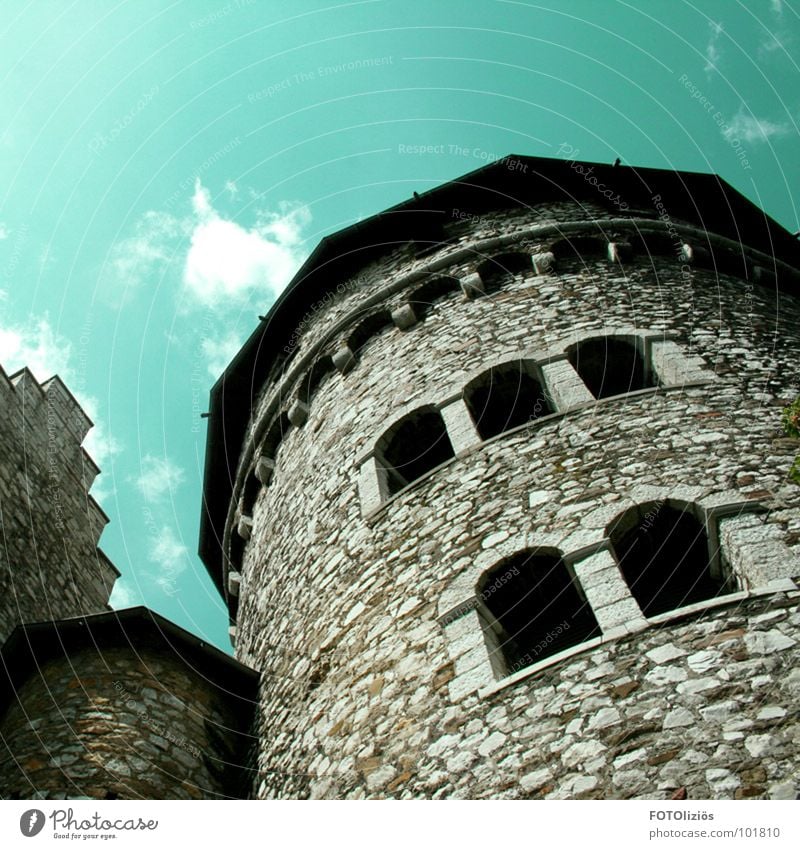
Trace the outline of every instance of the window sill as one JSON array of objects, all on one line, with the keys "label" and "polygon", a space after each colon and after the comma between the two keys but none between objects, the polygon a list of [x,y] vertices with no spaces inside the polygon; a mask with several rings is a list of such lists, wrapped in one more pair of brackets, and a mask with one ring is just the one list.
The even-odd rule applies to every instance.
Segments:
[{"label": "window sill", "polygon": [[791,579],[779,579],[756,589],[728,594],[706,601],[697,603],[633,623],[631,625],[613,629],[602,635],[546,658],[478,690],[478,697],[486,698],[531,677],[570,658],[592,650],[600,646],[645,630],[693,616],[702,612],[738,603],[748,599],[773,594],[779,592],[794,592],[799,588]]},{"label": "window sill", "polygon": [[[670,392],[701,387],[711,383],[710,378],[673,385],[663,385],[607,397],[576,405],[560,411],[538,418],[533,421],[505,431],[480,443],[470,450],[462,452],[433,468],[392,495],[372,510],[363,514],[363,518],[369,523],[373,523],[380,514],[396,501],[418,487],[426,483],[429,479],[454,463],[484,449],[484,447],[506,438],[517,435],[527,430],[534,431],[540,426],[548,424],[574,414],[611,403],[615,404],[625,399],[635,399]],[[374,450],[359,458],[359,466],[374,456]]]}]

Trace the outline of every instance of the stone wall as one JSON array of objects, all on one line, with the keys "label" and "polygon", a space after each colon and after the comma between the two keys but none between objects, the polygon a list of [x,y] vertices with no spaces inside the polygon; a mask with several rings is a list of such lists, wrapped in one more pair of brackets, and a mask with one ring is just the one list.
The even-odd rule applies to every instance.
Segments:
[{"label": "stone wall", "polygon": [[241,737],[242,710],[234,710],[225,690],[157,641],[132,640],[137,648],[114,646],[85,648],[46,662],[20,686],[0,723],[0,738],[4,743],[0,761],[0,784],[5,798],[67,798],[174,799],[233,798],[242,795],[242,762],[229,741]]},{"label": "stone wall", "polygon": [[0,368],[0,404],[4,413],[0,417],[0,527],[3,543],[0,547],[0,646],[18,622],[40,620],[45,615],[58,618],[105,610],[118,572],[96,545],[108,519],[87,491],[99,470],[80,446],[92,423],[57,377],[40,385],[26,369],[8,378]]},{"label": "stone wall", "polygon": [[[784,796],[794,794],[797,677],[789,674],[798,621],[792,577],[800,575],[800,490],[785,478],[797,445],[780,434],[780,407],[798,394],[800,304],[748,282],[681,263],[676,256],[637,256],[620,265],[601,257],[559,262],[551,273],[519,273],[492,295],[469,300],[457,292],[437,303],[425,320],[405,330],[387,329],[366,344],[350,372],[333,374],[317,389],[303,426],[288,428],[276,456],[273,477],[254,497],[250,538],[231,548],[232,568],[241,573],[236,632],[237,657],[264,671],[256,796],[549,796],[662,797],[685,785],[691,797]],[[739,596],[727,607],[698,610],[684,622],[637,621],[638,634],[604,627],[604,639],[591,648],[496,686],[478,622],[443,623],[441,617],[473,591],[483,570],[523,547],[550,546],[564,554],[603,542],[605,526],[627,508],[660,496],[703,505],[727,563],[736,562]],[[391,422],[413,406],[456,398],[470,377],[498,361],[564,347],[579,336],[610,329],[633,328],[668,337],[709,375],[706,380],[571,407],[560,414],[475,446],[366,514],[359,492],[359,469]],[[277,382],[266,387],[250,433],[291,397],[292,389]],[[306,353],[320,340],[329,351],[339,344],[324,313],[303,338]],[[487,254],[478,250],[445,271],[459,278],[472,273]],[[763,540],[773,545],[768,579],[754,566]],[[396,266],[368,285],[371,294],[408,272]],[[726,505],[745,520],[741,527],[726,526],[713,505]],[[529,236],[519,246],[531,254],[548,251],[553,241]],[[533,214],[534,223],[558,215],[574,221],[585,211],[557,209]],[[508,213],[504,229],[525,231],[525,213]],[[474,242],[487,236],[479,219],[466,228]],[[398,290],[385,299],[389,308],[401,306],[408,294]],[[240,476],[250,476],[256,451],[240,466]],[[756,592],[781,579],[775,597]],[[347,291],[338,307],[358,300]],[[751,525],[756,507],[768,510]]]}]

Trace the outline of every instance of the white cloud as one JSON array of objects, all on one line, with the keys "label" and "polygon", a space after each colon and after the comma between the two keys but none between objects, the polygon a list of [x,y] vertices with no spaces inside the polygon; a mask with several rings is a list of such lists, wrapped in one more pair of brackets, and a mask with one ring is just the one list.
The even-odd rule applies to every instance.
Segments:
[{"label": "white cloud", "polygon": [[786,135],[790,130],[789,125],[776,123],[765,119],[759,119],[745,111],[744,107],[740,107],[737,113],[723,132],[723,136],[729,141],[736,139],[745,143],[767,142],[770,138]]},{"label": "white cloud", "polygon": [[71,347],[69,341],[58,335],[50,325],[49,319],[45,317],[29,328],[11,325],[0,326],[0,361],[8,374],[27,366],[40,383],[56,374],[60,374],[65,381],[64,374],[72,371],[70,367]]},{"label": "white cloud", "polygon": [[111,595],[109,599],[110,606],[114,609],[120,609],[139,605],[143,604],[142,596],[137,586],[131,586],[129,580],[123,576],[116,581]]},{"label": "white cloud", "polygon": [[168,270],[172,262],[182,260],[178,252],[181,239],[188,235],[189,229],[186,222],[170,214],[157,211],[148,211],[137,222],[132,235],[115,243],[100,273],[100,284],[104,292],[128,294],[133,290],[162,277]]},{"label": "white cloud", "polygon": [[766,59],[779,50],[786,52],[786,48],[792,43],[792,34],[789,28],[784,25],[783,20],[783,15],[784,5],[782,0],[771,0],[771,11],[775,18],[774,24],[775,30],[768,29],[767,35],[760,41],[758,53],[760,59]]},{"label": "white cloud", "polygon": [[231,331],[217,338],[207,338],[202,341],[202,350],[207,362],[209,376],[216,379],[223,371],[243,345],[244,340],[236,331]]},{"label": "white cloud", "polygon": [[178,593],[178,579],[189,565],[189,551],[172,527],[165,525],[156,531],[150,538],[147,555],[150,562],[156,565],[157,569],[147,568],[139,573],[138,578],[122,577],[116,582],[109,603],[115,609],[145,604],[141,590],[142,586],[156,586],[165,594],[173,596]]},{"label": "white cloud", "polygon": [[9,232],[4,222],[0,222],[0,240],[4,240],[8,238]]},{"label": "white cloud", "polygon": [[[97,399],[82,391],[83,379],[72,366],[72,348],[70,343],[53,329],[47,316],[27,327],[9,324],[0,327],[0,363],[8,374],[27,366],[40,384],[57,374],[68,387],[94,424],[82,445],[95,462],[108,473],[114,458],[122,449],[120,442],[108,431],[102,419],[100,405]],[[107,483],[111,478],[101,475],[96,480],[91,491],[96,501],[102,501],[112,495]]]},{"label": "white cloud", "polygon": [[[312,216],[307,207],[293,202],[282,202],[273,210],[255,207],[252,226],[244,225],[227,217],[215,207],[210,193],[198,177],[195,181],[188,214],[180,215],[154,210],[145,213],[134,226],[132,234],[114,245],[100,273],[101,292],[116,299],[167,276],[180,281],[183,297],[181,308],[206,308],[220,316],[227,311],[238,313],[253,297],[263,306],[281,292],[305,258],[305,232]],[[217,341],[211,340],[201,343],[208,358],[210,372],[216,375],[238,349],[239,340],[230,335]],[[233,200],[241,192],[236,183],[229,180],[224,185],[225,196]],[[247,195],[257,202],[259,198],[247,189]]]},{"label": "white cloud", "polygon": [[721,51],[718,45],[719,40],[723,30],[721,23],[715,22],[709,22],[709,28],[710,32],[708,41],[705,52],[706,63],[704,69],[708,75],[713,71],[717,70],[717,66],[721,57]]},{"label": "white cloud", "polygon": [[151,502],[158,501],[174,492],[184,480],[184,471],[167,457],[157,457],[150,455],[145,455],[141,463],[141,472],[135,483],[140,492],[146,501]]},{"label": "white cloud", "polygon": [[187,548],[180,540],[173,529],[169,526],[163,526],[153,539],[150,546],[149,555],[150,561],[157,564],[159,568],[152,576],[159,587],[169,594],[175,594],[176,590],[175,580],[187,569],[189,552]]},{"label": "white cloud", "polygon": [[234,221],[224,218],[214,209],[209,193],[197,179],[193,199],[193,210],[196,218],[184,270],[184,285],[195,301],[206,307],[239,306],[250,296],[273,297],[280,292],[300,265],[303,258],[303,231],[312,218],[306,207],[289,203],[280,204],[278,212],[259,211],[254,228],[247,228]]}]

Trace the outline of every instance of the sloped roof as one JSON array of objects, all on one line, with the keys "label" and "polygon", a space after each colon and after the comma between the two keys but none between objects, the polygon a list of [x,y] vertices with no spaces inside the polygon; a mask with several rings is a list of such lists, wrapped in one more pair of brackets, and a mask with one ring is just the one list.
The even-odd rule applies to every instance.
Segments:
[{"label": "sloped roof", "polygon": [[16,692],[29,677],[34,676],[43,664],[58,658],[69,659],[74,652],[93,647],[99,655],[113,647],[128,648],[134,657],[147,647],[157,649],[161,657],[172,659],[217,690],[236,710],[245,727],[254,713],[259,677],[258,673],[167,619],[145,607],[140,606],[116,611],[17,625],[0,650],[0,713],[14,700]]},{"label": "sloped roof", "polygon": [[[477,215],[494,209],[524,207],[553,201],[589,200],[623,216],[644,208],[657,212],[656,195],[672,220],[681,220],[759,250],[800,268],[800,246],[792,235],[717,175],[512,155],[421,194],[322,239],[210,391],[199,552],[217,587],[222,591],[223,569],[222,538],[242,441],[266,374],[311,305],[369,262],[404,243],[434,241],[442,223],[453,220],[453,209]],[[617,192],[630,207],[630,213],[622,213],[587,179],[586,168],[601,183]],[[780,286],[797,292],[795,282],[778,281]]]}]

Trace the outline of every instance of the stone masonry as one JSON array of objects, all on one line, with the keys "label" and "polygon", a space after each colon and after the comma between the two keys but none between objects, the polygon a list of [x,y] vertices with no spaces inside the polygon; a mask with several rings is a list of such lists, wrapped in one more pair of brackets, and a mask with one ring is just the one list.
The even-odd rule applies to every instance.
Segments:
[{"label": "stone masonry", "polygon": [[[405,245],[390,249],[318,298],[308,294],[308,319],[267,376],[245,434],[225,529],[226,579],[237,657],[262,671],[256,798],[666,798],[683,787],[691,798],[794,798],[798,791],[797,631],[800,565],[800,491],[785,474],[799,446],[780,432],[780,409],[800,392],[800,300],[778,291],[765,254],[672,217],[641,207],[622,215],[593,199],[588,186],[585,198],[471,214],[447,221],[443,243],[421,255]],[[601,628],[600,636],[506,676],[493,668],[474,601],[480,575],[518,551],[541,548],[557,551],[570,566]],[[609,543],[609,528],[630,507],[681,504],[699,517],[731,586],[727,596],[645,618],[623,580]],[[465,386],[492,366],[522,359],[537,364],[556,412],[488,440],[479,439],[462,399]],[[565,358],[570,344],[599,334],[636,338],[657,378],[656,387],[595,401]],[[393,495],[387,490],[379,447],[392,426],[423,406],[441,410],[456,456]],[[529,258],[497,283],[480,267],[503,250]],[[426,305],[415,301],[414,290],[433,277],[450,277],[456,285]],[[777,257],[778,279],[797,281],[797,272]],[[280,304],[266,320],[281,325]],[[365,337],[357,328],[368,320],[375,329]],[[582,247],[571,255],[563,243],[572,239]]]},{"label": "stone masonry", "polygon": [[3,543],[0,547],[0,646],[18,622],[98,612],[109,609],[107,603],[118,573],[97,545],[108,518],[88,492],[99,470],[81,445],[92,423],[57,376],[40,385],[26,368],[8,378],[0,367],[0,527]]}]

